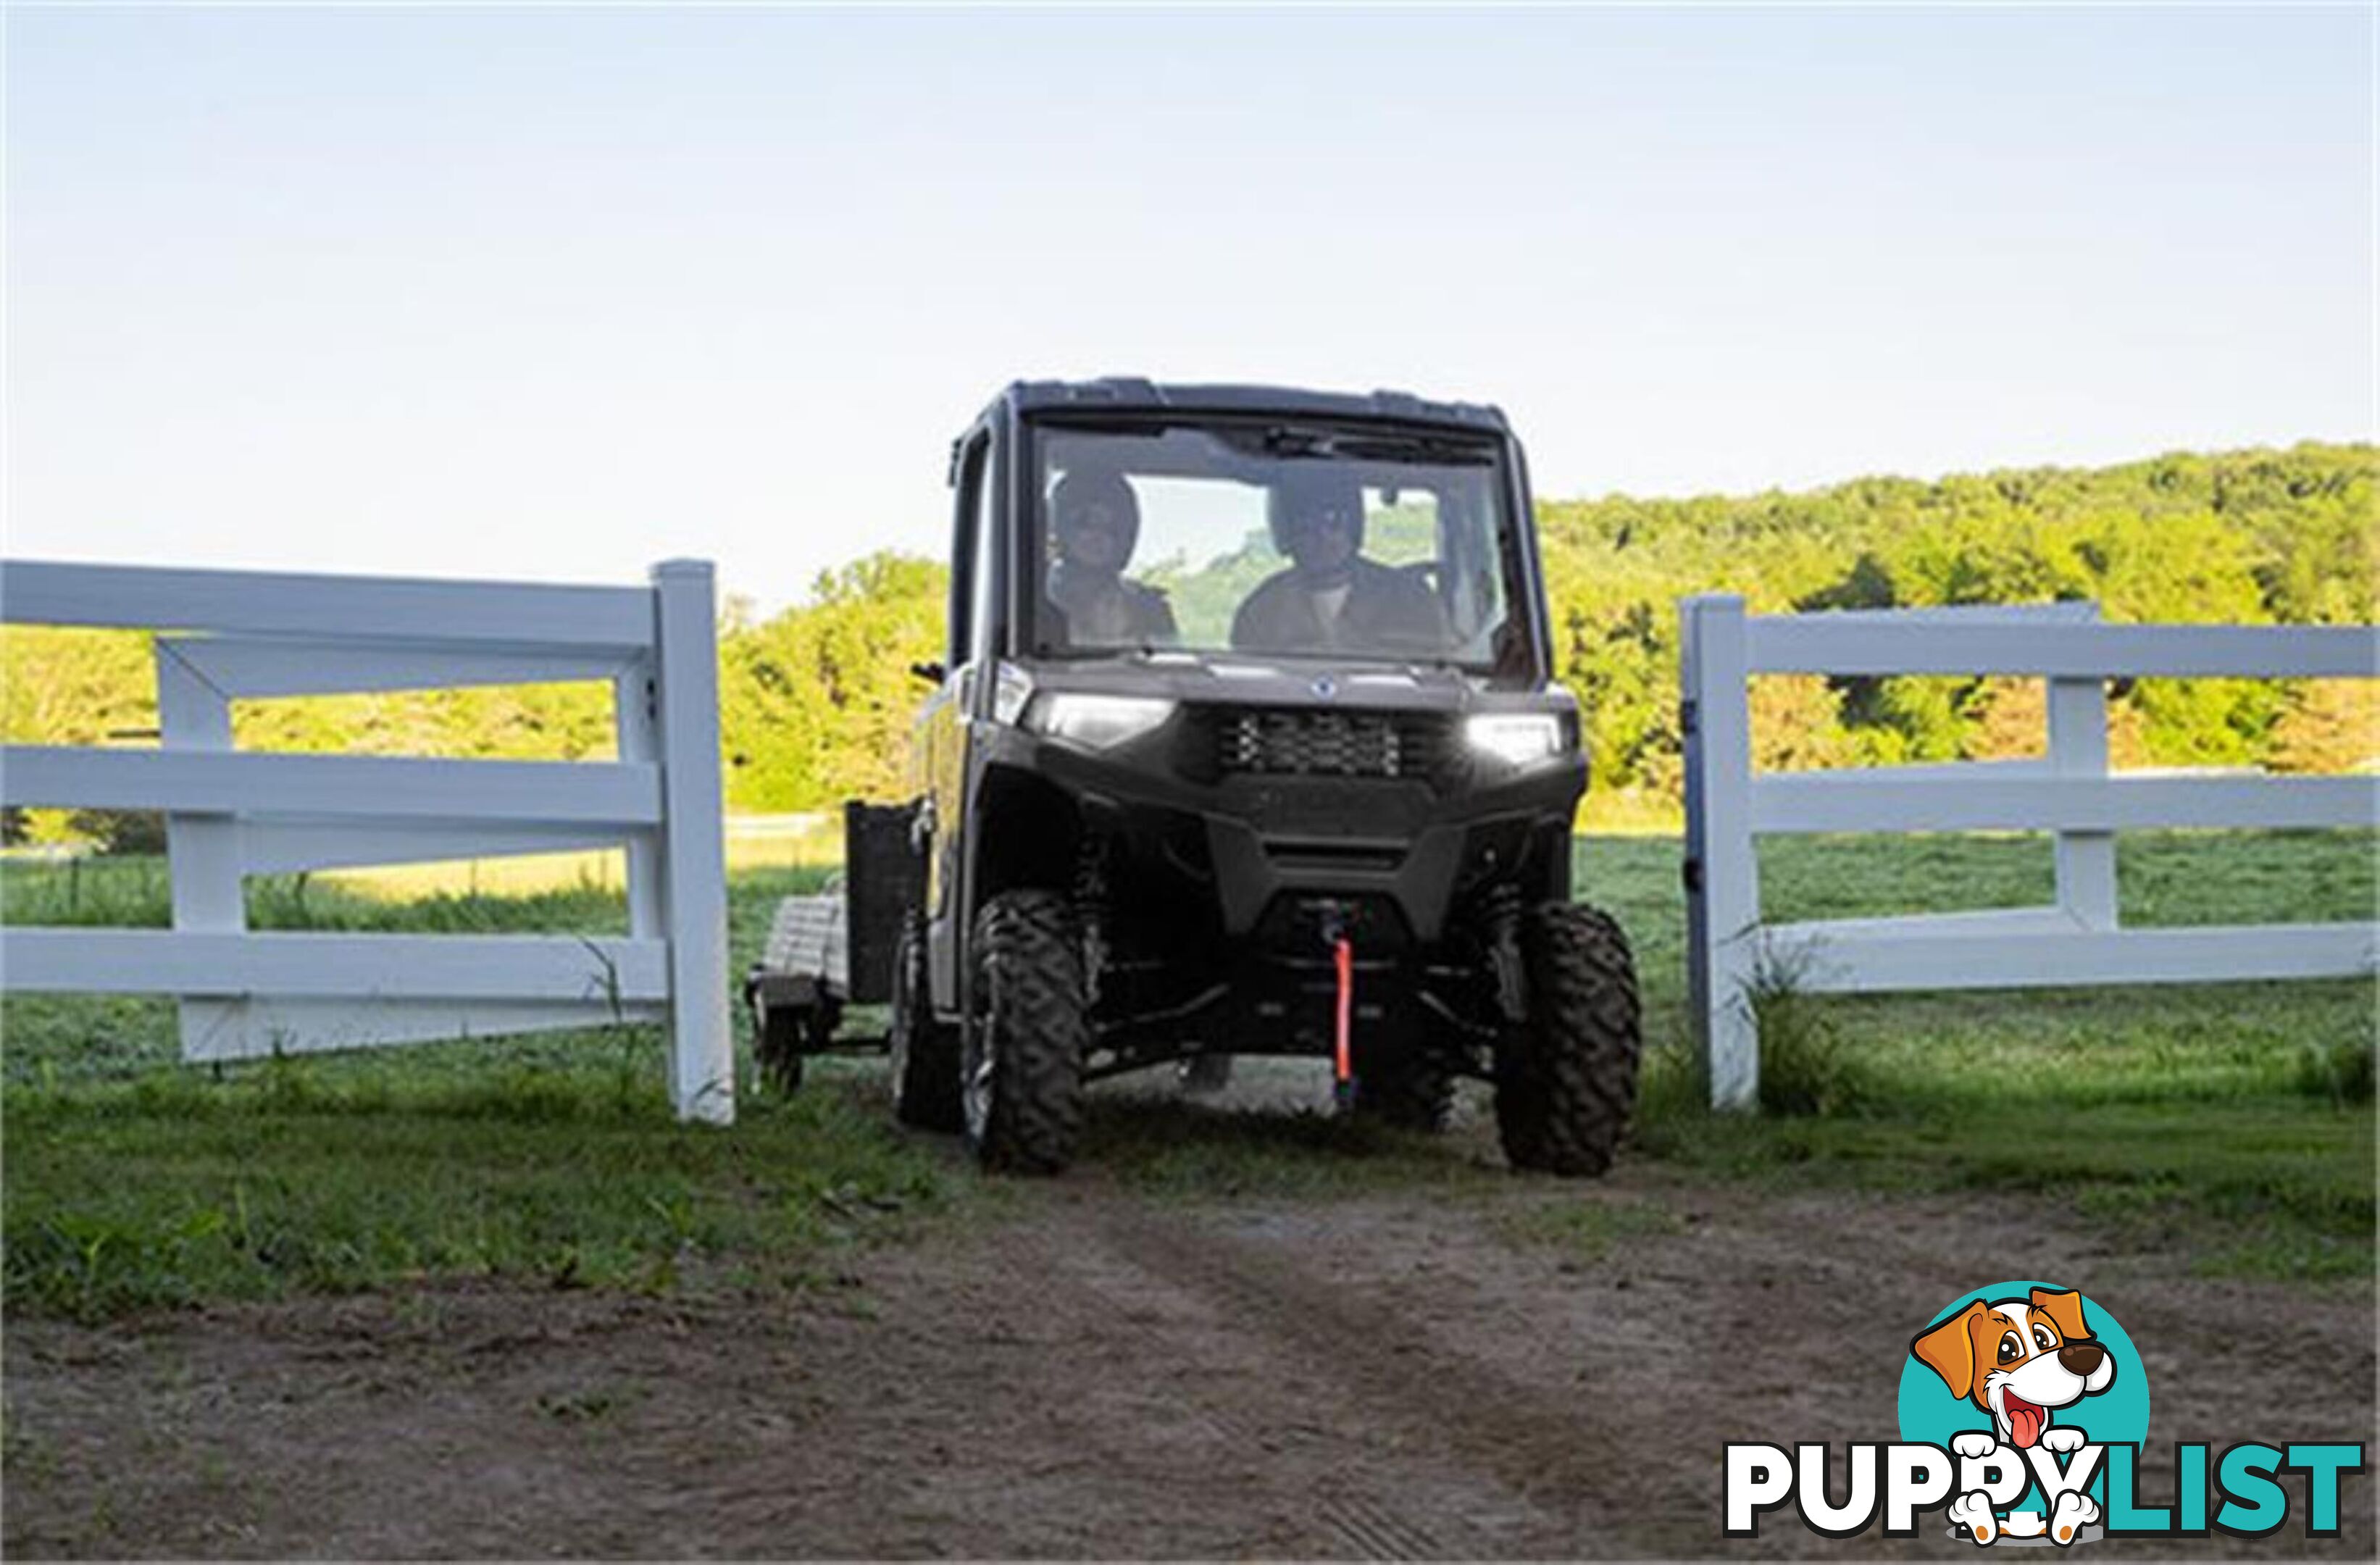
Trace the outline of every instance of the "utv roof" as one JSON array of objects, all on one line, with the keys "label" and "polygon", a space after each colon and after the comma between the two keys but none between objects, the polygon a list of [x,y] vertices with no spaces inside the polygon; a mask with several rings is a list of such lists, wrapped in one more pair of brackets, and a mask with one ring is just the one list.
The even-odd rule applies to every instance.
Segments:
[{"label": "utv roof", "polygon": [[1402,392],[1384,390],[1356,394],[1247,385],[1182,384],[1161,385],[1138,378],[1110,377],[1086,382],[1015,382],[1005,389],[1002,397],[1022,413],[1059,409],[1228,413],[1366,419],[1452,426],[1503,433],[1509,430],[1501,410],[1492,406],[1427,400]]}]

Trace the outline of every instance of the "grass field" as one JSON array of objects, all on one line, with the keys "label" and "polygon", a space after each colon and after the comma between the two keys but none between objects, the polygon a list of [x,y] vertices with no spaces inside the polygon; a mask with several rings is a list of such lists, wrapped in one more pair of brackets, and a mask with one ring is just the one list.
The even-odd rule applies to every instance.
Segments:
[{"label": "grass field", "polygon": [[[424,1277],[493,1276],[567,1286],[793,1288],[834,1273],[834,1254],[984,1194],[940,1151],[889,1131],[871,1064],[828,1062],[794,1103],[747,1095],[733,1133],[679,1128],[662,1099],[662,1042],[650,1027],[464,1043],[194,1071],[176,1064],[171,1006],[158,1001],[0,995],[0,1116],[5,1116],[6,1308],[93,1317],[196,1300],[376,1287]],[[2050,1191],[2128,1246],[2189,1246],[2201,1270],[2310,1280],[2369,1274],[2374,1262],[2373,987],[2364,981],[1817,1001],[1780,996],[1766,1022],[1763,1115],[1715,1121],[1700,1109],[1682,1013],[1682,910],[1674,839],[1582,839],[1580,890],[1619,910],[1640,947],[1652,1048],[1635,1152],[1696,1179],[1847,1182],[1892,1189]],[[1441,1146],[1290,1116],[1220,1115],[1135,1104],[1099,1116],[1087,1154],[1125,1178],[1194,1197],[1200,1189],[1488,1191],[1500,1177]],[[2370,832],[2127,836],[2119,853],[2124,917],[2133,924],[2373,917],[2376,880]],[[1767,912],[1788,919],[2037,903],[2050,895],[2050,848],[2042,838],[1780,839],[1762,848]],[[397,902],[350,884],[275,878],[250,883],[253,927],[435,930],[618,930],[618,894],[594,883],[524,896],[444,892]],[[71,866],[0,865],[0,915],[11,923],[165,924],[167,889],[156,860],[96,860]],[[820,869],[744,869],[732,878],[735,970],[758,949],[776,897],[817,883]]]},{"label": "grass field", "polygon": [[[2373,1268],[2374,986],[2364,980],[1784,1000],[1764,1017],[1763,1096],[1773,1110],[1750,1123],[1705,1114],[1683,1047],[1657,1051],[1638,1134],[1640,1150],[1733,1177],[1845,1180],[1894,1189],[2028,1189],[2058,1193],[2131,1246],[2186,1246],[2203,1272],[2309,1278],[2367,1276]],[[2374,918],[2374,859],[2371,834],[2294,833],[2127,835],[2119,845],[2119,904],[2127,926]],[[1954,904],[1916,888],[1953,888],[1956,907],[2022,905],[2051,900],[2051,848],[2041,839],[1949,837],[1781,839],[1763,844],[1764,915],[1775,920],[1944,910]],[[1663,855],[1587,844],[1583,882],[1628,910],[1650,972],[1654,1037],[1682,1044],[1682,904]]]}]

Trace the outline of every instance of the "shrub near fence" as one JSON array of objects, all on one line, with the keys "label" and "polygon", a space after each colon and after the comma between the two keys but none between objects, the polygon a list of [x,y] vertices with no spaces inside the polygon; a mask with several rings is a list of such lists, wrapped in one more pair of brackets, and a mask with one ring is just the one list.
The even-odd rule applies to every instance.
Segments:
[{"label": "shrub near fence", "polygon": [[[664,563],[643,588],[274,575],[8,562],[0,565],[0,619],[18,624],[168,628],[154,640],[162,746],[151,749],[11,746],[0,750],[0,801],[166,812],[173,929],[0,928],[0,984],[11,989],[176,995],[183,1055],[192,1062],[655,1019],[670,1026],[670,1095],[681,1117],[723,1122],[733,1118],[733,1044],[728,1021],[712,571],[706,562]],[[610,846],[626,848],[629,928],[625,939],[248,932],[241,883],[246,875]],[[613,693],[618,761],[539,762],[244,753],[232,748],[231,702],[242,698],[586,680],[604,681]]]},{"label": "shrub near fence", "polygon": [[[2380,674],[2380,645],[2373,628],[2100,625],[2095,604],[2072,604],[1747,616],[1741,597],[1702,596],[1682,601],[1682,697],[1686,743],[1688,956],[1692,1013],[1705,1049],[1713,1106],[1742,1109],[1757,1101],[1759,1037],[1753,998],[1767,986],[1822,992],[2036,987],[2349,976],[2374,972],[2380,931],[2372,922],[2122,929],[2117,915],[2114,834],[2133,828],[2371,827],[2380,816],[2380,778],[2108,776],[2106,681],[2134,676],[2370,678]],[[1753,770],[1746,680],[1769,673],[2033,675],[2048,681],[2046,758],[1758,775]],[[2057,832],[2057,901],[2049,907],[1763,926],[1755,837],[1779,832],[1891,832],[1984,830]]]}]

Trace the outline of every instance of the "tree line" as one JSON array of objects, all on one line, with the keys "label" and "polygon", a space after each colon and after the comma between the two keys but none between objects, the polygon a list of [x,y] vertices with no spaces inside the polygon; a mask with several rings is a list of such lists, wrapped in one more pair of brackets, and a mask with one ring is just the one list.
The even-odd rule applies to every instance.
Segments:
[{"label": "tree line", "polygon": [[[1537,509],[1559,674],[1585,705],[1594,788],[1657,815],[1674,810],[1682,782],[1676,600],[1692,592],[1740,591],[1755,613],[2094,599],[2110,622],[2316,624],[2370,623],[2380,556],[2374,446],[2306,443],[2287,449],[2172,455],[2107,467],[2013,469],[1927,481],[1871,477],[1802,493],[1541,502]],[[722,759],[729,808],[754,813],[826,808],[847,797],[899,795],[910,722],[922,691],[909,665],[941,656],[948,574],[941,563],[883,552],[820,575],[807,601],[765,618],[731,597],[720,632]],[[2000,678],[1828,679],[1791,675],[1755,680],[1752,698],[1758,763],[1779,769],[2037,754],[2044,726],[2040,682]],[[2153,679],[2117,683],[2111,692],[2111,745],[2116,765],[2253,765],[2289,770],[2345,770],[2380,756],[2380,703],[2369,683]],[[242,703],[235,728],[244,748],[465,756],[601,758],[612,751],[609,693],[593,685],[552,685]],[[140,743],[156,725],[146,635],[8,626],[1,662],[0,715],[10,743]],[[34,812],[9,821],[17,834],[102,837],[124,829],[109,818]]]}]

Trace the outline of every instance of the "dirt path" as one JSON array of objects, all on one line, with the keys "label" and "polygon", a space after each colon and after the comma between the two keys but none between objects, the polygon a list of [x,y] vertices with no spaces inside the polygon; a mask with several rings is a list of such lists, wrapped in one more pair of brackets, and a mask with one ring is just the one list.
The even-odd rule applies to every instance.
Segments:
[{"label": "dirt path", "polygon": [[[2189,1280],[2185,1257],[2112,1256],[2041,1204],[1712,1189],[1639,1165],[1587,1190],[1520,1183],[1483,1195],[1410,1192],[1322,1201],[1154,1199],[1093,1170],[1008,1192],[990,1223],[859,1256],[845,1278],[795,1302],[697,1304],[475,1288],[209,1312],[102,1332],[37,1322],[7,1333],[7,1554],[475,1556],[615,1555],[1518,1557],[1839,1552],[1958,1556],[1949,1539],[1826,1544],[1789,1524],[1748,1546],[1718,1537],[1718,1453],[1728,1438],[1890,1439],[1902,1342],[1957,1291],[2015,1274],[2070,1278],[2113,1307],[2143,1351],[2155,1391],[2155,1438],[2373,1437],[2374,1365],[2370,1289],[2320,1296],[2275,1286]],[[1536,1207],[1597,1202],[1632,1219],[1600,1256],[1508,1236]],[[2371,1479],[2357,1480],[2341,1539],[2282,1535],[2252,1552],[2372,1556]]]}]

